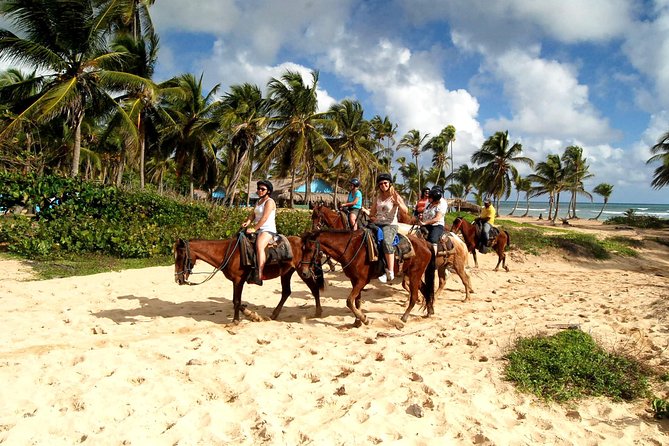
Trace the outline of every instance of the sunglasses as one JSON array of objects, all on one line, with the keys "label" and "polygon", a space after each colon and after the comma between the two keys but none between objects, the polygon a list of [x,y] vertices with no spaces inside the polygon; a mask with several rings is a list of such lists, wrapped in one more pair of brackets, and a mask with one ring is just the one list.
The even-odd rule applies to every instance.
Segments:
[{"label": "sunglasses", "polygon": [[257,188],[257,191],[266,191],[269,189],[265,188]]},{"label": "sunglasses", "polygon": [[378,183],[379,186],[384,185],[388,185],[391,183],[387,181],[383,181]]}]

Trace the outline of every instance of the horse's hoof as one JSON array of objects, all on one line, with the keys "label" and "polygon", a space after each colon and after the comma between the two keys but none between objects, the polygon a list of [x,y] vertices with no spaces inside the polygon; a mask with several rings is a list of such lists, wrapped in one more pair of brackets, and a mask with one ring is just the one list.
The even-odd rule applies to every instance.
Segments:
[{"label": "horse's hoof", "polygon": [[315,313],[314,317],[317,318],[321,318],[322,316],[322,310],[317,310]]},{"label": "horse's hoof", "polygon": [[356,319],[353,324],[353,326],[357,328],[362,326],[363,324],[363,323],[360,319]]}]

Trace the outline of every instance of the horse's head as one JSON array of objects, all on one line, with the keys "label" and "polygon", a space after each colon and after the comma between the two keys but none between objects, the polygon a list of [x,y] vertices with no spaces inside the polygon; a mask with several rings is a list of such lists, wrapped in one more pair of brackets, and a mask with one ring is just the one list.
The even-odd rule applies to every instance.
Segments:
[{"label": "horse's head", "polygon": [[321,229],[324,223],[324,219],[322,210],[323,206],[322,202],[314,205],[311,217],[312,223],[312,229],[315,230]]},{"label": "horse's head", "polygon": [[454,219],[451,229],[451,232],[456,232],[462,227],[463,218],[459,216]]},{"label": "horse's head", "polygon": [[322,277],[322,268],[320,244],[318,239],[319,231],[314,231],[308,232],[302,235],[302,255],[299,272],[302,277],[309,278],[315,278]]},{"label": "horse's head", "polygon": [[178,239],[174,246],[175,268],[175,281],[180,285],[188,284],[188,278],[192,271],[195,261],[191,258],[191,254],[188,242],[181,239]]}]

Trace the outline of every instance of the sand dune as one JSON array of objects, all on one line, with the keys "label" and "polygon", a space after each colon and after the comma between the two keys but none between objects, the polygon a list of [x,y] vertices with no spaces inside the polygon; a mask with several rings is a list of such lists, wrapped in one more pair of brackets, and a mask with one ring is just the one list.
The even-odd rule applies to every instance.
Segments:
[{"label": "sand dune", "polygon": [[[515,337],[556,332],[562,324],[578,325],[608,347],[632,352],[656,365],[669,366],[668,248],[649,243],[640,258],[603,261],[570,260],[555,255],[538,257],[510,251],[508,272],[493,272],[495,254],[479,255],[480,269],[469,269],[476,294],[465,304],[462,282],[452,277],[435,305],[436,316],[426,319],[417,307],[406,325],[399,320],[409,296],[398,285],[369,284],[364,294],[363,308],[372,320],[370,325],[352,329],[353,317],[344,305],[350,284],[340,272],[327,273],[328,288],[323,292],[323,318],[313,318],[314,304],[307,288],[295,276],[292,293],[278,321],[232,323],[231,285],[221,275],[201,286],[180,287],[173,282],[173,267],[158,267],[44,281],[24,281],[30,273],[21,262],[0,261],[6,278],[0,284],[2,346],[0,350],[0,443],[11,445],[42,444],[54,445],[89,444],[101,445],[294,444],[342,445],[383,444],[431,445],[438,444],[668,444],[667,421],[656,422],[646,413],[647,403],[614,403],[605,399],[591,399],[567,406],[546,404],[519,392],[503,379],[504,353]],[[269,316],[281,294],[278,280],[245,288],[244,301],[258,315]],[[602,232],[597,223],[581,222],[582,230]],[[196,271],[210,273],[210,266],[197,264]],[[656,394],[667,397],[668,388],[656,388]]]}]

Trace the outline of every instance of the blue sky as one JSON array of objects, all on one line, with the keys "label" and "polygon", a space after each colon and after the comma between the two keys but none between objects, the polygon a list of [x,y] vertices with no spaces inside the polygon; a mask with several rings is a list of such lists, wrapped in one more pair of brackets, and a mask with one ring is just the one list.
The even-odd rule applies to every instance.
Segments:
[{"label": "blue sky", "polygon": [[[360,100],[368,117],[387,116],[399,126],[397,140],[411,128],[435,135],[448,124],[456,126],[455,165],[471,164],[470,156],[495,131],[508,130],[511,141],[523,144],[523,154],[539,162],[570,145],[581,145],[595,177],[585,184],[588,191],[603,181],[614,185],[612,202],[669,203],[669,189],[655,191],[649,186],[655,166],[644,164],[650,156],[649,149],[669,127],[669,0],[642,1],[626,0],[304,0],[281,1],[261,0],[158,0],[150,11],[162,42],[157,77],[159,81],[183,72],[203,73],[208,87],[220,82],[224,93],[230,85],[249,82],[264,88],[271,77],[279,77],[287,68],[307,74],[312,70],[320,71],[319,98],[321,109],[347,98]],[[419,161],[424,167],[430,163],[429,153]]]}]

